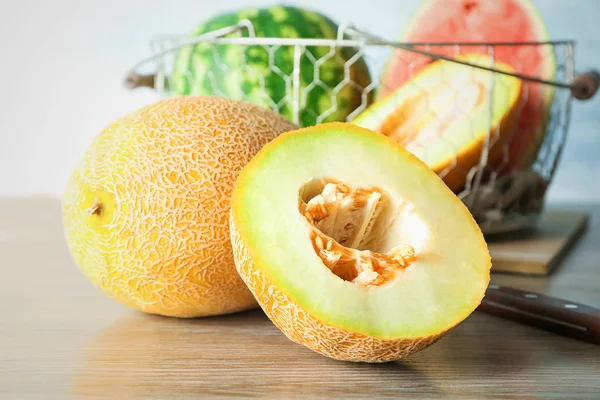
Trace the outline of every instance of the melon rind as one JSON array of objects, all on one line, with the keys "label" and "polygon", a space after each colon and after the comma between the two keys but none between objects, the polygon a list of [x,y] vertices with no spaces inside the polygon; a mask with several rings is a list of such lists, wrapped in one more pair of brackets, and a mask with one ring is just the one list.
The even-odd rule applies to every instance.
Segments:
[{"label": "melon rind", "polygon": [[[490,87],[486,87],[482,102],[468,112],[457,114],[462,117],[453,122],[440,133],[441,137],[412,151],[443,178],[444,182],[455,192],[463,188],[470,170],[480,162],[481,153],[486,144],[488,134],[492,132],[490,139],[491,143],[488,155],[488,165],[496,163],[500,160],[504,147],[513,136],[518,116],[518,103],[521,93],[521,80],[507,75],[496,74],[443,60],[439,60],[418,71],[413,78],[383,98],[374,103],[354,119],[352,123],[372,130],[379,131],[384,120],[402,104],[407,103],[411,96],[425,96],[441,86],[447,87],[449,83],[469,74],[468,83],[478,82],[482,86],[486,85],[490,86],[493,78],[494,86],[492,101],[494,106],[490,113]],[[493,63],[491,58],[486,55],[475,53],[465,53],[456,57],[457,60],[509,72],[513,72],[509,65],[499,62]],[[418,138],[418,132],[412,133]],[[456,106],[450,102],[449,107]],[[430,110],[436,113],[441,110]]]},{"label": "melon rind", "polygon": [[[543,92],[539,94],[543,103],[543,115],[539,122],[533,124],[529,122],[531,117],[520,117],[518,132],[508,145],[508,159],[498,172],[505,174],[513,170],[524,170],[530,168],[535,161],[546,134],[550,120],[555,91],[554,87],[550,85],[543,85]],[[550,38],[547,28],[540,13],[531,0],[510,0],[525,10],[535,36],[527,41],[549,42]],[[423,15],[433,11],[440,0],[424,0],[411,17],[399,36],[401,42],[407,41],[413,28],[422,23]],[[540,71],[535,77],[551,81],[555,80],[557,67],[555,54],[552,45],[546,45],[544,58],[546,62],[540,65]],[[376,96],[376,100],[388,94],[381,88],[385,88],[388,77],[394,73],[394,64],[396,60],[393,53],[385,65]],[[487,40],[491,42],[502,42],[506,40],[501,37]],[[451,39],[441,39],[437,42],[445,42],[452,43]],[[435,53],[435,46],[429,50]],[[528,130],[535,131],[528,135]],[[510,63],[507,60],[501,60]]]},{"label": "melon rind", "polygon": [[[527,143],[521,143],[518,136],[510,143],[509,158],[508,166],[514,165],[517,170],[523,170],[531,167],[536,160],[537,155],[546,135],[552,112],[552,106],[554,101],[555,89],[553,85],[544,85],[544,89],[547,93],[543,97],[545,104],[545,114],[540,128],[531,145]],[[528,10],[536,30],[539,42],[550,42],[550,36],[539,10],[535,7],[531,0],[521,0],[521,5]],[[556,78],[557,62],[553,48],[548,44],[547,62],[542,65],[542,71],[541,78],[553,82]],[[523,156],[519,151],[524,151]],[[511,170],[507,168],[506,172]]]},{"label": "melon rind", "polygon": [[[489,281],[490,260],[487,246],[479,228],[465,206],[427,166],[397,144],[380,134],[349,124],[331,123],[282,134],[264,147],[241,172],[232,196],[231,222],[231,238],[237,271],[271,320],[291,339],[329,357],[353,361],[382,362],[400,358],[430,345],[463,320],[479,305]],[[325,267],[312,248],[304,220],[298,210],[298,191],[301,184],[324,174],[365,187],[369,182],[391,194],[401,187],[407,190],[401,194],[423,212],[427,225],[441,235],[429,239],[433,247],[424,249],[422,258],[406,269],[396,283],[380,287],[366,287],[342,280]],[[388,184],[399,185],[396,189],[385,190]]]},{"label": "melon rind", "polygon": [[235,262],[240,275],[255,297],[268,318],[292,341],[305,346],[316,352],[331,358],[345,361],[366,362],[387,362],[400,359],[423,349],[437,342],[446,333],[450,330],[419,338],[388,340],[380,339],[357,332],[351,332],[324,322],[302,308],[282,290],[277,287],[255,263],[249,253],[239,233],[232,214],[230,222],[230,230]]},{"label": "melon rind", "polygon": [[[240,170],[262,146],[279,134],[297,127],[275,112],[247,103],[210,96],[186,96],[168,98],[142,108],[119,119],[101,132],[89,147],[69,178],[62,201],[64,232],[72,257],[83,274],[100,290],[121,304],[146,313],[177,317],[197,317],[230,313],[257,307],[256,301],[236,272],[229,236],[229,201],[234,182]],[[103,205],[99,215],[90,215],[88,211],[96,198]]]},{"label": "melon rind", "polygon": [[[296,47],[291,45],[278,46],[219,44],[201,42],[191,46],[186,46],[178,52],[170,81],[173,95],[203,95],[212,94],[250,102],[279,112],[290,120],[294,120],[293,89],[294,52]],[[374,94],[370,92],[363,97],[362,90],[371,84],[371,77],[365,59],[356,56],[356,49],[346,47],[306,46],[302,51],[299,63],[299,126],[311,126],[321,122],[344,121],[357,109],[370,103]],[[247,18],[253,25],[256,37],[298,39],[302,38],[337,39],[338,24],[324,15],[308,9],[291,6],[274,6],[263,8],[251,7],[214,16],[195,28],[190,36],[193,37],[236,24]]]}]

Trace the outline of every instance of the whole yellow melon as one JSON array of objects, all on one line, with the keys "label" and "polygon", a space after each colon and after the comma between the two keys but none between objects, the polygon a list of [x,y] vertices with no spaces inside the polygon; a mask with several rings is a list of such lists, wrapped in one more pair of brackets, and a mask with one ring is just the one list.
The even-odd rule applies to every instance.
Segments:
[{"label": "whole yellow melon", "polygon": [[232,188],[240,170],[264,145],[283,132],[295,129],[295,125],[275,112],[248,103],[208,96],[184,96],[165,99],[124,116],[102,131],[95,139],[70,177],[63,198],[63,218],[65,235],[72,257],[83,273],[101,290],[120,303],[148,313],[180,317],[192,317],[224,314],[256,307],[256,301],[236,272],[229,236],[228,220]]}]

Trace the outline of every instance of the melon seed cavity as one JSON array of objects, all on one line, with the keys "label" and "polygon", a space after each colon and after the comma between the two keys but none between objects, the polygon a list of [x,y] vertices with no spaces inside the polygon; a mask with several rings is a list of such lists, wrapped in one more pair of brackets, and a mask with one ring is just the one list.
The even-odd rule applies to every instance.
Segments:
[{"label": "melon seed cavity", "polygon": [[399,245],[385,253],[371,251],[369,248],[380,239],[382,229],[377,220],[387,200],[384,192],[377,189],[354,189],[342,183],[329,180],[319,185],[322,189],[319,194],[314,182],[306,186],[314,186],[306,190],[317,194],[309,198],[300,197],[299,210],[309,224],[309,233],[313,248],[326,267],[339,277],[347,281],[366,286],[379,286],[393,279],[397,272],[409,266],[416,258],[415,249],[409,245]]}]

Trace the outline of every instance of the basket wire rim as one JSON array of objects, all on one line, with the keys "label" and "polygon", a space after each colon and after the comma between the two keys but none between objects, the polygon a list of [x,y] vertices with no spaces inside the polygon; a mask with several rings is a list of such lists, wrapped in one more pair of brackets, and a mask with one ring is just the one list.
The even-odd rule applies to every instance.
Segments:
[{"label": "basket wire rim", "polygon": [[[572,90],[576,90],[580,87],[572,83],[548,80],[524,74],[500,70],[459,60],[433,52],[415,48],[419,46],[488,46],[492,48],[499,46],[520,46],[565,45],[573,49],[569,52],[573,55],[575,42],[571,40],[548,41],[538,42],[454,42],[403,42],[387,40],[358,29],[348,22],[339,25],[337,39],[302,38],[284,38],[256,37],[254,27],[250,20],[244,19],[238,23],[193,37],[184,39],[177,44],[169,47],[139,61],[129,70],[128,74],[136,73],[137,69],[149,62],[158,60],[164,56],[186,46],[202,43],[244,45],[283,46],[297,46],[301,47],[314,46],[343,47],[386,46],[404,50],[433,58],[510,76],[524,80]],[[248,33],[249,37],[224,37],[232,33],[240,32],[245,29]],[[180,35],[162,35],[154,38],[154,42],[168,37],[172,39],[185,37]],[[346,35],[357,38],[345,39]]]}]

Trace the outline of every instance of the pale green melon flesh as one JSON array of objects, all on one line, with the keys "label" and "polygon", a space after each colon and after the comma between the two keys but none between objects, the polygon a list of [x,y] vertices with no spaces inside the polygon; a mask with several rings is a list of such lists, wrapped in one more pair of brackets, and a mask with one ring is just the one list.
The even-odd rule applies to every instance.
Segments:
[{"label": "pale green melon flesh", "polygon": [[[518,79],[504,74],[495,74],[488,71],[443,60],[439,60],[429,65],[419,72],[413,79],[371,106],[353,120],[354,124],[380,132],[384,121],[397,110],[408,106],[418,100],[427,101],[426,110],[419,110],[419,114],[430,114],[434,123],[450,121],[445,127],[434,129],[433,136],[442,140],[429,140],[418,143],[423,131],[414,131],[409,143],[400,143],[433,169],[437,169],[452,163],[454,159],[470,145],[484,140],[490,130],[498,126],[500,122],[516,105],[519,97],[521,85]],[[469,63],[512,72],[510,67],[501,63],[494,63],[491,57],[479,54],[465,54],[455,58]],[[446,99],[436,99],[436,93],[447,92]],[[466,97],[466,105],[461,105],[460,97]],[[468,90],[476,85],[480,89],[475,91]],[[480,96],[476,102],[471,97]]]},{"label": "pale green melon flesh", "polygon": [[[477,0],[473,1],[453,0],[424,0],[410,19],[399,38],[400,42],[439,42],[443,43],[464,42],[513,42],[517,43],[538,42],[550,42],[550,36],[542,16],[532,0]],[[552,85],[525,84],[527,95],[520,106],[520,116],[516,135],[512,139],[509,145],[509,164],[521,169],[530,167],[534,161],[545,136],[555,94]],[[525,45],[523,46],[498,46],[494,48],[495,59],[513,66],[518,73],[551,81],[556,80],[557,64],[554,45]],[[389,84],[395,74],[394,57],[387,64],[383,77],[381,88],[388,85],[394,88],[405,79]],[[489,11],[482,16],[462,14],[461,8],[469,5],[477,7],[483,4]],[[456,55],[456,49],[451,46],[429,48],[432,52],[452,56]],[[402,63],[409,65],[422,56],[408,53],[408,59],[403,59]],[[380,95],[387,96],[387,90],[381,90]],[[490,50],[486,47],[481,47],[486,54]],[[461,52],[465,51],[470,47],[462,47]],[[502,15],[498,20],[492,17]],[[435,16],[432,21],[428,16]]]},{"label": "pale green melon flesh", "polygon": [[[270,281],[306,311],[328,324],[354,332],[364,333],[381,339],[416,338],[443,332],[466,318],[480,302],[489,281],[490,258],[480,230],[464,205],[426,165],[391,140],[379,134],[347,124],[325,124],[318,127],[285,134],[271,142],[244,168],[237,182],[232,199],[232,216],[238,230],[256,265]],[[382,286],[365,286],[343,280],[326,268],[313,249],[308,233],[309,225],[298,209],[300,189],[308,182],[323,177],[330,177],[357,187],[378,187],[389,195],[395,207],[386,243],[388,249],[395,244],[411,244],[417,249],[417,261],[398,273],[396,279]]]}]

